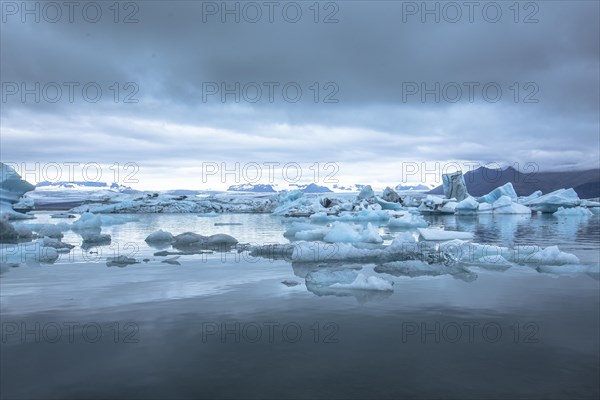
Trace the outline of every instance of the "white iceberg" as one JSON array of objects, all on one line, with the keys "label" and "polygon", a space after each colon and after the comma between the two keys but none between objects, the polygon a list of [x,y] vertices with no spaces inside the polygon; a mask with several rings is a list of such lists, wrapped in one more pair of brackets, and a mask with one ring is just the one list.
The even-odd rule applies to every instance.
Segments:
[{"label": "white iceberg", "polygon": [[0,214],[6,214],[9,219],[29,219],[34,217],[23,213],[13,210],[13,204],[18,203],[21,197],[26,193],[33,190],[36,187],[22,179],[20,175],[13,168],[6,164],[0,162]]},{"label": "white iceberg", "polygon": [[535,211],[539,211],[545,213],[555,213],[560,207],[567,208],[579,206],[581,202],[576,192],[571,188],[569,189],[560,189],[542,196],[523,202],[523,204],[528,206]]},{"label": "white iceberg", "polygon": [[512,201],[517,202],[518,197],[511,182],[509,182],[504,185],[496,188],[489,193],[479,198],[477,202],[483,203],[487,203],[492,204],[503,196],[508,196]]},{"label": "white iceberg", "polygon": [[389,227],[400,228],[412,228],[427,227],[428,223],[421,215],[417,215],[410,213],[397,217],[393,217],[389,219],[388,224]]},{"label": "white iceberg", "polygon": [[474,214],[478,211],[480,204],[475,198],[470,196],[457,203],[455,209],[455,213],[459,215],[465,215]]},{"label": "white iceberg", "polygon": [[521,204],[514,202],[511,197],[503,195],[497,200],[492,204],[492,212],[496,214],[531,214],[531,209]]},{"label": "white iceberg", "polygon": [[444,194],[446,198],[450,199],[454,198],[458,201],[462,201],[469,196],[464,178],[461,170],[456,172],[442,175],[443,181],[443,188]]},{"label": "white iceberg", "polygon": [[593,213],[588,209],[584,207],[578,207],[568,208],[560,207],[557,211],[553,213],[553,216],[558,217],[581,217],[585,218],[593,215]]}]

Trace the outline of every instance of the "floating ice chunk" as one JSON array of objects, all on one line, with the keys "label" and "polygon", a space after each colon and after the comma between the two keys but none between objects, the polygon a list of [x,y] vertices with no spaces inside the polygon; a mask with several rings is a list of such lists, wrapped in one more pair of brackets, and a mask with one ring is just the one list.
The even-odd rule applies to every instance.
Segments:
[{"label": "floating ice chunk", "polygon": [[14,210],[12,205],[18,202],[21,197],[26,193],[35,189],[33,185],[20,178],[21,177],[13,168],[6,164],[0,162],[0,214],[6,214],[9,219],[24,219],[33,218],[32,216],[21,213]]},{"label": "floating ice chunk", "polygon": [[81,237],[82,237],[84,245],[101,245],[110,244],[111,240],[111,236],[108,234],[103,234],[95,230],[93,231],[84,231],[80,232]]},{"label": "floating ice chunk", "polygon": [[102,225],[102,220],[100,216],[94,214],[89,212],[86,212],[81,215],[79,219],[72,224],[72,228],[74,231],[78,231],[96,229],[100,229]]},{"label": "floating ice chunk", "polygon": [[479,198],[477,201],[481,203],[487,203],[492,204],[503,196],[507,196],[513,201],[517,201],[518,197],[515,191],[511,182],[509,182],[493,190],[489,193]]},{"label": "floating ice chunk", "polygon": [[162,229],[157,231],[150,234],[145,240],[145,242],[150,243],[170,243],[174,241],[174,237],[170,232],[164,231]]},{"label": "floating ice chunk", "polygon": [[333,243],[342,242],[349,242],[382,243],[383,240],[374,227],[369,223],[366,229],[358,225],[353,225],[345,223],[336,222],[326,234],[323,239],[327,242]]},{"label": "floating ice chunk", "polygon": [[382,199],[387,202],[392,203],[402,203],[402,201],[400,197],[396,191],[389,187],[386,187],[382,194]]},{"label": "floating ice chunk", "polygon": [[13,241],[17,240],[19,236],[17,231],[12,224],[8,222],[8,217],[3,214],[0,220],[0,243],[4,243]]},{"label": "floating ice chunk", "polygon": [[441,214],[454,214],[457,203],[454,199],[444,199],[440,197],[429,195],[428,194],[424,200],[421,203],[418,208],[418,210],[424,213]]},{"label": "floating ice chunk", "polygon": [[341,212],[337,215],[329,215],[324,212],[315,213],[309,217],[312,222],[324,222],[343,221],[347,222],[358,221],[386,221],[390,218],[390,214],[386,211],[382,210],[364,210],[356,212],[346,211]]},{"label": "floating ice chunk", "polygon": [[376,276],[366,276],[361,273],[358,273],[355,279],[350,283],[345,283],[337,282],[330,286],[332,288],[339,289],[362,290],[370,290],[389,291],[393,291],[393,282]]},{"label": "floating ice chunk", "polygon": [[325,227],[317,228],[313,225],[311,228],[306,230],[297,232],[294,234],[294,238],[298,240],[311,241],[324,240],[325,235],[329,232],[329,229]]},{"label": "floating ice chunk", "polygon": [[410,228],[427,227],[428,223],[421,215],[417,215],[409,213],[397,218],[391,218],[388,222],[388,227],[405,228]]},{"label": "floating ice chunk", "polygon": [[538,211],[546,213],[554,213],[561,207],[574,207],[580,205],[581,201],[575,191],[571,188],[569,189],[560,189],[550,193],[528,201],[523,203],[535,211]]},{"label": "floating ice chunk", "polygon": [[230,245],[230,246],[234,245],[238,243],[238,240],[231,236],[226,234],[215,234],[210,236],[206,239],[206,243],[210,246],[219,245]]},{"label": "floating ice chunk", "polygon": [[109,257],[108,256],[106,265],[110,267],[110,266],[125,267],[128,265],[130,265],[138,263],[138,261],[134,258],[132,258],[122,255],[115,257]]},{"label": "floating ice chunk", "polygon": [[594,215],[589,209],[582,207],[578,207],[568,208],[560,207],[557,211],[553,213],[553,216],[558,217],[588,217]]},{"label": "floating ice chunk", "polygon": [[477,213],[480,203],[474,198],[470,196],[457,203],[455,210],[456,214],[464,215]]},{"label": "floating ice chunk", "polygon": [[536,268],[537,272],[548,273],[558,275],[574,276],[586,273],[598,273],[598,267],[592,267],[587,265],[577,264],[567,264],[565,265],[541,265]]},{"label": "floating ice chunk", "polygon": [[579,258],[575,255],[570,253],[563,252],[559,250],[558,246],[551,246],[543,249],[532,254],[526,261],[528,262],[549,265],[574,264],[579,264],[580,262]]},{"label": "floating ice chunk", "polygon": [[21,239],[29,239],[33,238],[33,232],[27,225],[23,224],[13,224],[14,227],[17,232],[18,238]]},{"label": "floating ice chunk", "polygon": [[446,231],[441,229],[436,229],[418,228],[419,233],[424,240],[433,241],[445,241],[454,239],[469,240],[473,238],[473,234],[469,232],[450,231]]},{"label": "floating ice chunk", "polygon": [[375,199],[375,194],[371,186],[367,185],[363,187],[355,199],[359,200]]},{"label": "floating ice chunk", "polygon": [[207,237],[202,235],[191,232],[185,232],[174,237],[175,242],[173,247],[194,247],[201,246],[206,243]]},{"label": "floating ice chunk", "polygon": [[63,243],[63,242],[57,239],[46,237],[44,237],[41,241],[42,246],[47,247],[51,247],[57,250],[57,252],[62,253],[68,253],[71,249],[75,247],[75,246],[67,243]]},{"label": "floating ice chunk", "polygon": [[166,263],[172,265],[181,265],[181,263],[177,260],[181,257],[179,255],[177,256],[171,257],[171,258],[160,261],[163,263]]},{"label": "floating ice chunk", "polygon": [[513,202],[513,200],[508,196],[502,196],[492,204],[493,213],[498,214],[531,214],[531,209],[521,204]]},{"label": "floating ice chunk", "polygon": [[36,233],[40,237],[45,237],[45,236],[59,239],[63,237],[63,232],[68,231],[71,226],[65,223],[61,223],[57,224],[17,224],[19,228],[23,227],[23,229],[29,229]]}]

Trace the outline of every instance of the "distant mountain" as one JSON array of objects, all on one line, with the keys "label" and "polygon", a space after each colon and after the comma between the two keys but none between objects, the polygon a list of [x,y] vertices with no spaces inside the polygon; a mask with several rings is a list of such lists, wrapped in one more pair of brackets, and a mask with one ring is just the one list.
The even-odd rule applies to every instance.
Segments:
[{"label": "distant mountain", "polygon": [[298,188],[305,193],[328,193],[333,191],[327,187],[318,185],[313,183],[306,185],[298,185]]},{"label": "distant mountain", "polygon": [[[481,196],[502,185],[511,182],[518,196],[525,196],[529,195],[537,190],[541,190],[545,194],[561,188],[574,188],[580,198],[593,198],[600,197],[600,169],[594,169],[582,171],[540,172],[523,173],[511,167],[504,169],[490,169],[482,167],[468,172],[464,175],[469,194],[476,196]],[[428,192],[432,194],[443,194],[443,184]]]},{"label": "distant mountain", "polygon": [[420,184],[416,185],[412,185],[414,186],[408,185],[396,185],[394,189],[398,191],[428,191],[432,189],[432,186],[427,186],[423,184]]},{"label": "distant mountain", "polygon": [[109,184],[105,182],[75,181],[59,181],[55,182],[43,181],[35,185],[36,190],[40,189],[43,190],[80,190],[85,191],[102,190],[106,190],[124,193],[136,193],[137,191],[128,186],[121,185],[115,182]]},{"label": "distant mountain", "polygon": [[271,185],[267,184],[241,184],[237,185],[231,185],[226,191],[249,192],[269,192],[273,193],[276,192]]},{"label": "distant mountain", "polygon": [[[69,181],[71,182],[63,181],[51,182],[47,181],[43,181],[36,184],[36,188],[43,187],[68,188],[90,187],[99,188],[109,188],[107,182],[99,182],[77,181]],[[117,185],[114,182],[113,185]]]},{"label": "distant mountain", "polygon": [[363,184],[355,184],[347,186],[337,185],[339,184],[335,184],[334,183],[333,188],[337,190],[353,192],[359,192],[367,185]]}]

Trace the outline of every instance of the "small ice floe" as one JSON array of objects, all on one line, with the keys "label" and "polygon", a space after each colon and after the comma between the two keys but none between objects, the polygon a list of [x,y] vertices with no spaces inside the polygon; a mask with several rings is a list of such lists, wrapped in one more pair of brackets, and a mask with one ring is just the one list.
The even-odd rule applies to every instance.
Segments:
[{"label": "small ice floe", "polygon": [[113,266],[122,267],[126,267],[126,266],[138,263],[138,261],[134,258],[132,258],[122,255],[115,257],[109,257],[108,256],[106,265],[109,267]]},{"label": "small ice floe", "polygon": [[393,217],[389,219],[388,224],[389,227],[398,228],[411,228],[428,227],[428,222],[420,215],[416,215],[414,214],[408,213],[399,217]]},{"label": "small ice floe", "polygon": [[160,262],[174,265],[181,265],[181,264],[178,260],[180,256],[176,256],[168,259],[163,260]]},{"label": "small ice floe", "polygon": [[214,226],[239,226],[244,225],[241,223],[214,223]]},{"label": "small ice floe", "polygon": [[586,218],[592,216],[593,214],[588,208],[582,207],[576,207],[568,208],[560,207],[557,211],[553,213],[553,216],[558,217],[565,217],[582,218]]},{"label": "small ice floe", "polygon": [[57,252],[62,253],[66,253],[70,252],[71,249],[75,247],[75,246],[68,243],[64,243],[60,240],[48,237],[44,237],[40,242],[44,247],[51,247],[57,250]]},{"label": "small ice floe", "polygon": [[418,228],[418,232],[423,239],[429,241],[446,241],[456,239],[464,240],[468,240],[473,239],[473,234],[469,232],[452,231],[448,231],[441,229]]},{"label": "small ice floe", "polygon": [[152,233],[146,237],[145,242],[150,243],[171,243],[175,240],[173,235],[170,232],[164,231],[162,229]]}]

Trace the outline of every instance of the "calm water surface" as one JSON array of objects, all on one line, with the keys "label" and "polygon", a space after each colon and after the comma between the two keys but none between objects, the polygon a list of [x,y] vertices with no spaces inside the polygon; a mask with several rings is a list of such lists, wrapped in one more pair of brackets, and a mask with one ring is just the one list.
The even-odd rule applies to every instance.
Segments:
[{"label": "calm water surface", "polygon": [[[355,291],[329,295],[308,291],[303,278],[319,266],[244,257],[236,253],[181,256],[179,265],[166,264],[143,239],[158,228],[177,233],[192,231],[204,234],[227,233],[246,243],[284,243],[285,220],[266,214],[236,214],[208,217],[151,214],[130,216],[136,221],[102,228],[113,237],[112,245],[84,250],[77,247],[54,263],[13,268],[0,276],[0,305],[2,329],[0,372],[2,398],[511,398],[599,398],[600,285],[596,274],[557,275],[538,273],[532,266],[514,266],[503,272],[474,266],[477,279],[467,282],[448,275],[416,278],[384,276],[395,282],[393,292]],[[434,227],[474,232],[476,242],[505,246],[524,245],[559,245],[561,250],[576,254],[584,265],[597,265],[600,252],[600,218],[564,221],[550,216],[489,216],[471,217],[426,217]],[[106,257],[123,254],[150,260],[123,268],[105,266]],[[63,241],[79,245],[80,236],[66,231]],[[48,213],[39,213],[36,222],[65,222],[48,218]],[[381,234],[398,234],[381,226]],[[285,280],[299,283],[289,287],[281,283]],[[215,223],[242,223],[215,227]]]}]

